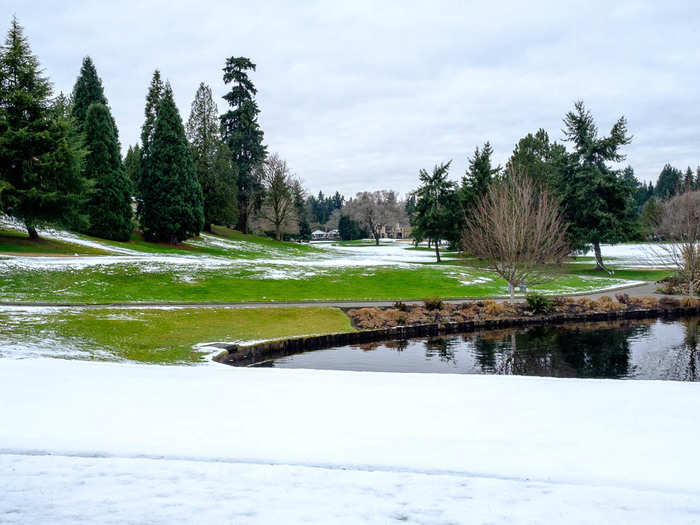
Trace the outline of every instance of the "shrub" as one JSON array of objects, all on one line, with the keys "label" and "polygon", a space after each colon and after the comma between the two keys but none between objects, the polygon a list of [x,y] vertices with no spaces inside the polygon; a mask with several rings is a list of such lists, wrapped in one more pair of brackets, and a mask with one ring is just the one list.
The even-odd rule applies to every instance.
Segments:
[{"label": "shrub", "polygon": [[406,312],[410,311],[411,306],[401,301],[396,301],[392,307],[402,312]]},{"label": "shrub", "polygon": [[680,306],[680,302],[677,299],[673,298],[665,297],[661,297],[658,302],[661,307],[666,308],[677,308]]},{"label": "shrub", "polygon": [[502,302],[498,302],[493,300],[488,300],[483,302],[484,306],[483,307],[485,313],[490,316],[498,316],[507,312],[508,308],[506,304]]},{"label": "shrub", "polygon": [[613,299],[609,296],[604,295],[597,299],[597,302],[601,305],[603,305],[608,304],[613,302]]},{"label": "shrub", "polygon": [[424,307],[429,311],[442,309],[443,303],[441,298],[437,297],[430,297],[423,300]]},{"label": "shrub", "polygon": [[621,303],[617,302],[613,300],[608,296],[602,296],[597,300],[592,302],[593,306],[602,310],[611,311],[616,311],[620,310],[625,309],[625,305]]},{"label": "shrub", "polygon": [[700,300],[697,299],[693,297],[687,296],[686,296],[680,299],[680,305],[684,308],[696,308],[700,307]]},{"label": "shrub", "polygon": [[628,294],[624,293],[622,294],[616,294],[615,299],[619,302],[623,304],[630,304],[630,298]]},{"label": "shrub", "polygon": [[535,293],[526,295],[526,299],[529,309],[535,314],[545,314],[549,312],[553,307],[553,302],[552,298],[546,296],[541,294]]}]

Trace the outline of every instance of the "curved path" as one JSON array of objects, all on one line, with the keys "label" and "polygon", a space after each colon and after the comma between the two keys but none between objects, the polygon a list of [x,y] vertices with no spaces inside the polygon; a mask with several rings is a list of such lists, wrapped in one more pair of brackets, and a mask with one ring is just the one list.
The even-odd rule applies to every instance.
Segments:
[{"label": "curved path", "polygon": [[[307,307],[317,306],[326,307],[353,308],[392,306],[395,302],[399,300],[409,304],[422,304],[423,300],[408,300],[398,299],[396,300],[363,300],[331,301],[302,301],[286,302],[282,301],[268,302],[117,302],[96,304],[92,303],[31,302],[18,302],[0,301],[0,306],[31,307],[69,307],[92,308],[127,307],[179,307],[202,308],[222,307],[235,308]],[[633,297],[642,297],[654,295],[659,285],[653,281],[641,284],[635,284],[602,290],[597,292],[561,294],[566,296],[596,298],[606,295],[613,295],[617,293],[625,293]],[[444,302],[454,304],[487,300],[510,301],[509,297],[489,297],[445,299]],[[520,296],[512,300],[516,302],[523,301],[524,297]],[[680,296],[667,296],[671,297],[682,297]]]}]

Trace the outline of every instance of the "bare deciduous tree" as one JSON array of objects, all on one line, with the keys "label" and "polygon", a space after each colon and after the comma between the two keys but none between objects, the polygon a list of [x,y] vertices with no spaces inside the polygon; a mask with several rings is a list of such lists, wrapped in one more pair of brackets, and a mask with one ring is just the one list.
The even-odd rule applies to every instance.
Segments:
[{"label": "bare deciduous tree", "polygon": [[510,297],[514,297],[515,287],[534,274],[540,272],[544,263],[560,259],[568,254],[568,247],[565,238],[566,229],[560,209],[560,202],[550,191],[534,182],[529,176],[515,175],[511,172],[503,181],[493,183],[486,194],[481,198],[468,221],[462,239],[462,247],[470,255],[484,259],[509,285]]},{"label": "bare deciduous tree", "polygon": [[274,153],[267,158],[261,165],[261,178],[264,189],[265,197],[260,212],[260,216],[271,224],[274,229],[276,240],[282,240],[283,234],[289,231],[296,222],[296,213],[294,196],[294,180],[286,163],[278,154]]},{"label": "bare deciduous tree", "polygon": [[361,192],[357,194],[356,198],[348,202],[346,206],[347,212],[349,216],[366,227],[378,246],[381,236],[381,231],[382,227],[396,223],[399,219],[401,213],[397,197],[395,192],[390,190],[382,190],[371,192]]},{"label": "bare deciduous tree", "polygon": [[688,283],[688,294],[692,296],[695,291],[695,284],[700,278],[700,191],[687,191],[663,203],[663,215],[657,232],[662,239],[668,242],[659,246],[659,250],[663,252],[676,268],[679,275],[683,281]]}]

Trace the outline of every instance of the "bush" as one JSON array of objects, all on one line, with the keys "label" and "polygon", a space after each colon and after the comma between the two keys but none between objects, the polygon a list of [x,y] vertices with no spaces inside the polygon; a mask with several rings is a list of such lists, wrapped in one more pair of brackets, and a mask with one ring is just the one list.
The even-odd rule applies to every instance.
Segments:
[{"label": "bush", "polygon": [[526,299],[529,310],[535,314],[545,314],[551,311],[554,305],[553,299],[544,295],[536,293],[526,295]]},{"label": "bush", "polygon": [[684,297],[680,299],[680,303],[683,308],[696,308],[700,307],[700,300],[697,299],[693,297],[687,296]]},{"label": "bush", "polygon": [[498,302],[493,300],[487,300],[483,302],[483,308],[485,313],[490,316],[498,316],[507,312],[508,310],[507,305],[502,302]]},{"label": "bush", "polygon": [[393,308],[398,310],[402,312],[406,312],[410,311],[410,305],[408,305],[401,301],[396,301],[393,306]]},{"label": "bush", "polygon": [[617,301],[623,304],[630,304],[630,298],[628,294],[624,293],[622,294],[616,294],[616,297],[615,295]]},{"label": "bush", "polygon": [[423,300],[424,307],[429,311],[434,310],[438,310],[442,309],[443,303],[441,298],[437,297],[431,297]]}]

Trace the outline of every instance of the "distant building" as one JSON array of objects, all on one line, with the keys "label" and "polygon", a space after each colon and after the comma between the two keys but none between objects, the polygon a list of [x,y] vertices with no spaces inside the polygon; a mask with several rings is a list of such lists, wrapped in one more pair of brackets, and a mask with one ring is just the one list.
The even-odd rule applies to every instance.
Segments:
[{"label": "distant building", "polygon": [[325,240],[339,240],[340,238],[339,230],[334,229],[327,232],[320,230],[313,231],[311,235],[311,239],[316,241]]},{"label": "distant building", "polygon": [[380,230],[380,238],[403,239],[410,238],[412,232],[412,228],[406,225],[402,225],[399,223],[394,223],[396,224],[383,225]]},{"label": "distant building", "polygon": [[326,240],[327,238],[327,233],[324,231],[320,230],[316,230],[312,232],[311,237],[312,240]]}]

